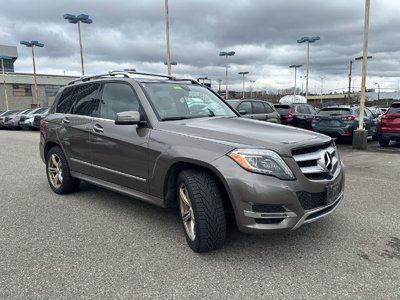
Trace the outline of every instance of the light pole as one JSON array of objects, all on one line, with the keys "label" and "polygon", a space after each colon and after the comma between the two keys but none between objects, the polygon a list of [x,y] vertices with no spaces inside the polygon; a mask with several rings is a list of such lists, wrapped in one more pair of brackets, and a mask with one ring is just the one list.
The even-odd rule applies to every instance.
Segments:
[{"label": "light pole", "polygon": [[297,40],[297,43],[302,43],[306,42],[307,44],[307,64],[306,81],[306,98],[308,95],[308,90],[309,72],[309,44],[314,42],[321,39],[320,38],[319,36],[314,36],[312,37],[302,37],[301,39]]},{"label": "light pole", "polygon": [[362,69],[361,92],[359,112],[359,120],[358,129],[355,130],[353,134],[353,148],[366,150],[367,146],[367,132],[364,128],[364,119],[365,97],[366,76],[367,68],[368,39],[369,16],[370,8],[370,0],[365,0],[365,7],[364,28],[363,51]]},{"label": "light pole", "polygon": [[225,73],[226,92],[225,99],[228,99],[229,95],[228,88],[228,60],[227,62],[228,56],[232,56],[236,54],[235,53],[234,51],[221,51],[219,54],[219,56],[225,56],[225,60],[226,74]]},{"label": "light pole", "polygon": [[242,95],[243,100],[245,97],[245,75],[250,73],[246,71],[247,72],[240,72],[237,74],[242,75],[243,75],[243,82]]},{"label": "light pole", "polygon": [[255,82],[255,80],[250,80],[250,85],[251,83],[250,90],[250,98],[253,98],[253,85]]},{"label": "light pole", "polygon": [[303,96],[303,89],[304,79],[306,78],[305,74],[304,76],[300,76],[301,80],[302,78],[302,84],[301,93]]},{"label": "light pole", "polygon": [[376,82],[375,85],[378,85],[378,105],[379,107],[380,99],[380,87],[379,83]]},{"label": "light pole", "polygon": [[218,92],[221,93],[221,85],[222,81],[223,80],[219,79],[218,78],[219,86]]},{"label": "light pole", "polygon": [[20,41],[20,44],[24,45],[31,48],[32,52],[33,65],[34,77],[35,94],[36,102],[37,107],[40,107],[38,94],[38,90],[36,74],[35,58],[34,51],[34,47],[44,47],[44,44],[37,41],[29,41],[31,42],[25,41]]},{"label": "light pole", "polygon": [[294,68],[295,72],[294,87],[294,91],[293,95],[294,95],[293,101],[295,102],[296,98],[296,86],[297,72],[297,68],[299,68],[303,66],[301,65],[290,65],[289,68]]},{"label": "light pole", "polygon": [[323,86],[323,81],[325,77],[321,76],[319,76],[321,80],[321,94],[320,101],[321,109],[323,107],[322,104],[322,100]]},{"label": "light pole", "polygon": [[[349,67],[349,79],[348,96],[349,104],[351,104],[350,98],[351,84],[352,68],[353,60],[352,60],[350,60]],[[356,57],[354,60],[358,60],[362,60],[363,57],[361,55],[360,57]],[[367,59],[372,59],[372,56],[367,56]]]},{"label": "light pole", "polygon": [[169,29],[169,13],[168,4],[168,0],[165,0],[165,7],[166,31],[166,38],[167,64],[168,74],[170,77],[172,73],[171,71],[171,67],[170,52],[170,48]]},{"label": "light pole", "polygon": [[12,58],[13,57],[5,56],[0,56],[2,69],[3,80],[4,92],[5,96],[6,110],[8,110],[8,99],[6,85],[6,81],[4,67],[4,60],[11,60]]},{"label": "light pole", "polygon": [[88,15],[84,14],[80,14],[77,16],[70,14],[66,14],[62,17],[65,19],[70,23],[74,24],[78,24],[79,43],[80,47],[81,67],[82,72],[82,76],[84,76],[84,70],[83,53],[83,49],[81,36],[80,23],[90,24],[94,21],[91,19],[90,19]]},{"label": "light pole", "polygon": [[172,66],[171,68],[172,65],[176,66],[178,63],[176,61],[172,61],[172,63],[170,60],[169,66],[168,66],[168,62],[166,62],[168,61],[164,62],[164,66],[165,65],[169,67],[171,69],[169,70],[168,68],[168,71],[171,72],[171,73],[168,74],[171,76],[172,72]]}]

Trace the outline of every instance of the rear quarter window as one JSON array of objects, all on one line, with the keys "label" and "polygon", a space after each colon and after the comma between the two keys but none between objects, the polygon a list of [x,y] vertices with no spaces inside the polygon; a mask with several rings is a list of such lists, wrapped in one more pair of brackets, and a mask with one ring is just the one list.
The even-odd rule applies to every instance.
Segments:
[{"label": "rear quarter window", "polygon": [[75,100],[74,87],[69,87],[65,89],[64,89],[56,106],[56,113],[63,113],[65,114],[70,112],[73,104]]}]

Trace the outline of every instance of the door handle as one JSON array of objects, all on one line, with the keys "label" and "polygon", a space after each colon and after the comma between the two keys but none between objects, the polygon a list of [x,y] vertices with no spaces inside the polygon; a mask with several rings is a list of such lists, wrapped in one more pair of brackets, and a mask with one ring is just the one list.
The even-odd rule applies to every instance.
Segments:
[{"label": "door handle", "polygon": [[63,124],[69,124],[70,122],[70,121],[66,116],[62,121]]},{"label": "door handle", "polygon": [[104,130],[102,126],[98,124],[95,124],[93,127],[93,131],[97,133],[103,133]]}]

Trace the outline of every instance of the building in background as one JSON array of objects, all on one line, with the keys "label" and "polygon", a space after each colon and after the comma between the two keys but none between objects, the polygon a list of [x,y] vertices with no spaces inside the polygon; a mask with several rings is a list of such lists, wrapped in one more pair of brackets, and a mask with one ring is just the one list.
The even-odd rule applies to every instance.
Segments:
[{"label": "building in background", "polygon": [[[0,57],[6,57],[3,59],[4,67],[4,72],[14,72],[14,63],[17,59],[18,58],[17,47],[15,46],[0,45]],[[1,70],[0,70],[1,72],[3,71]],[[1,65],[0,67],[1,69]]]},{"label": "building in background", "polygon": [[[36,106],[34,87],[34,78],[32,73],[19,73],[11,72],[5,74],[8,103],[9,109],[23,109]],[[56,94],[60,87],[67,85],[71,81],[76,79],[79,77],[56,75],[37,74],[39,102],[41,107],[45,107],[50,106],[53,102]],[[6,106],[4,88],[3,84],[0,84],[0,111],[6,110]]]}]

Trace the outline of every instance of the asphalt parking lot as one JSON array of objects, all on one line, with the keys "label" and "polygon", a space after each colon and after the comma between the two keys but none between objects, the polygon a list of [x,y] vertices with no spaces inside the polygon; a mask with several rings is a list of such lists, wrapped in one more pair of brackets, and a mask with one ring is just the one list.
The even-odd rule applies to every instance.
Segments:
[{"label": "asphalt parking lot", "polygon": [[129,299],[156,298],[289,299],[400,299],[400,218],[399,189],[400,167],[400,144],[393,143],[388,149],[381,149],[370,141],[368,151],[353,151],[349,145],[338,145],[346,167],[346,184],[344,201],[333,215],[283,235],[254,236],[242,234],[231,224],[225,247],[219,251],[203,254],[193,253],[186,244],[177,211],[172,209],[163,209],[87,184],[82,184],[79,193],[62,196],[53,193],[47,183],[44,166],[38,155],[38,132],[0,131],[0,299],[100,299],[123,298]]}]

